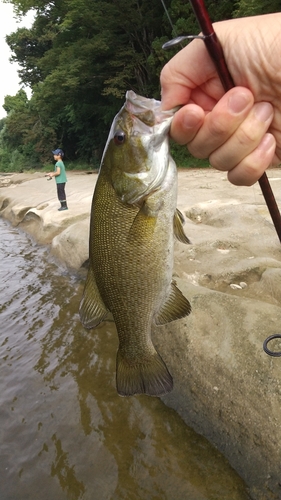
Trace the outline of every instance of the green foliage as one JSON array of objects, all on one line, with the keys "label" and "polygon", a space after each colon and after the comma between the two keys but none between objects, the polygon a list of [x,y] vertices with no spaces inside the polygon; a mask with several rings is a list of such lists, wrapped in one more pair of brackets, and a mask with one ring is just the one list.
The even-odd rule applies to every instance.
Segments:
[{"label": "green foliage", "polygon": [[[0,122],[0,168],[28,168],[41,167],[50,161],[52,149],[59,146],[65,150],[68,161],[96,168],[106,140],[113,118],[123,103],[126,90],[131,89],[147,97],[160,98],[159,75],[164,64],[174,53],[162,50],[162,44],[177,34],[198,33],[199,27],[189,3],[185,0],[164,0],[174,26],[173,31],[160,0],[82,0],[54,0],[47,2],[40,0],[11,0],[19,18],[32,8],[36,14],[31,29],[21,28],[5,38],[12,51],[11,59],[20,65],[19,73],[22,83],[32,89],[32,95],[29,101],[23,89],[14,96],[6,96],[4,107],[8,114],[4,122]],[[206,0],[206,5],[213,21],[231,17],[232,11],[237,5],[225,0]]]},{"label": "green foliage", "polygon": [[2,166],[1,171],[4,172],[22,172],[24,168],[25,163],[25,159],[21,153],[16,149],[15,148],[12,152],[7,149],[4,149],[0,148],[0,162]]},{"label": "green foliage", "polygon": [[99,162],[98,162],[95,164],[94,162],[91,164],[83,162],[76,160],[78,161],[72,162],[68,162],[66,163],[67,167],[67,170],[78,171],[90,171],[97,170],[99,167]]},{"label": "green foliage", "polygon": [[281,7],[281,0],[240,0],[237,4],[237,8],[232,15],[235,17],[243,17],[257,15],[266,14],[275,12],[279,12]]},{"label": "green foliage", "polygon": [[9,95],[5,96],[3,108],[8,114],[12,111],[25,112],[23,111],[27,109],[28,100],[26,92],[22,89],[18,91],[18,92],[15,96],[11,96]]},{"label": "green foliage", "polygon": [[193,157],[188,151],[186,147],[187,146],[181,146],[175,142],[171,141],[170,150],[172,156],[178,168],[205,168],[209,167],[209,161],[204,159],[205,160],[199,160]]}]

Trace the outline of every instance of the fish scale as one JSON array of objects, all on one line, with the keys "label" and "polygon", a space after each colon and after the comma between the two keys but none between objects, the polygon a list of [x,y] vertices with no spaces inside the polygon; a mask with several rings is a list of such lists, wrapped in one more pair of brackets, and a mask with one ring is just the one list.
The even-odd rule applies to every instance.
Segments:
[{"label": "fish scale", "polygon": [[[188,301],[177,288],[172,279],[174,234],[182,241],[189,242],[182,229],[183,216],[176,210],[177,188],[177,174],[176,167],[168,152],[168,131],[172,115],[161,114],[158,101],[146,99],[129,92],[124,106],[114,119],[103,157],[93,197],[90,234],[90,264],[80,309],[81,320],[85,327],[93,328],[112,314],[118,332],[119,342],[116,365],[116,380],[118,393],[124,396],[142,393],[156,396],[172,391],[173,380],[164,362],[155,349],[151,339],[152,329],[157,324],[163,324],[188,315],[191,309]],[[152,122],[152,109],[156,118]]]}]

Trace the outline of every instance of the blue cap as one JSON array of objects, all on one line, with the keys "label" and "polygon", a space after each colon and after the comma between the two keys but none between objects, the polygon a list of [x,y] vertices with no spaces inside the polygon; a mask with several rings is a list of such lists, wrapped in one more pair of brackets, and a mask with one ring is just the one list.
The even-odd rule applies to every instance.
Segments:
[{"label": "blue cap", "polygon": [[64,155],[64,153],[62,149],[59,148],[57,149],[53,151],[52,150],[53,155],[59,155],[63,157]]}]

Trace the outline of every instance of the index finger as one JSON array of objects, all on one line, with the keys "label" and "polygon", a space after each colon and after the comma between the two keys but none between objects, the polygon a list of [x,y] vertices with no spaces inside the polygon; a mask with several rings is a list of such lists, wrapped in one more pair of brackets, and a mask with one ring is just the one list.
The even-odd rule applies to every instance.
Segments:
[{"label": "index finger", "polygon": [[[188,104],[193,90],[199,87],[205,86],[204,90],[213,98],[219,99],[223,93],[221,84],[217,85],[218,78],[215,67],[206,49],[203,41],[196,39],[174,56],[163,68],[160,77],[162,106],[163,110],[171,109],[179,105]],[[212,85],[216,79],[216,85]]]}]

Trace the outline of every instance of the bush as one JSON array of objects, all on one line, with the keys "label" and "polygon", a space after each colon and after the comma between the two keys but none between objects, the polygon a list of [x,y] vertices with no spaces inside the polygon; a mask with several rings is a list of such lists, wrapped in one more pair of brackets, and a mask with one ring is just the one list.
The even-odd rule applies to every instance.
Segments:
[{"label": "bush", "polygon": [[0,171],[5,172],[22,172],[25,167],[23,157],[19,151],[15,150],[10,153],[5,149],[1,149],[0,152]]},{"label": "bush", "polygon": [[193,157],[188,151],[186,147],[187,146],[181,146],[172,141],[171,142],[171,146],[170,148],[171,154],[178,168],[206,168],[210,167],[208,159],[206,159],[200,160]]}]

